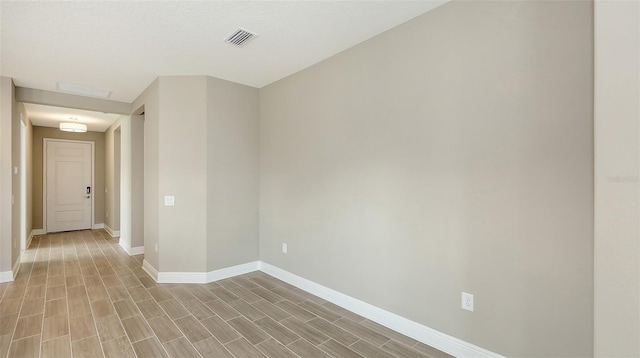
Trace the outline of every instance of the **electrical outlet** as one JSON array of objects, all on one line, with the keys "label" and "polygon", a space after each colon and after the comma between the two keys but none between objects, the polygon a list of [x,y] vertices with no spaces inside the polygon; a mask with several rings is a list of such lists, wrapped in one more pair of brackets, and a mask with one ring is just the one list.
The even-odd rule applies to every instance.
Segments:
[{"label": "electrical outlet", "polygon": [[155,252],[158,253],[158,243],[156,243],[155,246]]},{"label": "electrical outlet", "polygon": [[461,308],[470,311],[474,312],[474,299],[473,294],[465,293],[467,292],[462,292],[461,299]]},{"label": "electrical outlet", "polygon": [[165,206],[174,206],[175,204],[175,197],[173,196],[165,196],[164,198],[164,202]]},{"label": "electrical outlet", "polygon": [[286,243],[282,243],[282,253],[286,254],[288,252],[288,248]]}]

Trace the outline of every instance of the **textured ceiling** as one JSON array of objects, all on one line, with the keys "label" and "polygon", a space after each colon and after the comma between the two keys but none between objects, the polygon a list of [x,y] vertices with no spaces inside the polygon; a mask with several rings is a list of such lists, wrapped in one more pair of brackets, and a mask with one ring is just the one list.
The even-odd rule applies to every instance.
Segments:
[{"label": "textured ceiling", "polygon": [[[62,81],[85,86],[112,90],[111,100],[131,102],[157,77],[163,75],[208,75],[256,87],[261,87],[301,70],[438,6],[445,1],[119,1],[71,2],[53,1],[0,1],[0,75],[14,78],[17,86],[56,91],[56,82]],[[229,45],[222,40],[239,27],[243,27],[260,35],[242,48]]]}]

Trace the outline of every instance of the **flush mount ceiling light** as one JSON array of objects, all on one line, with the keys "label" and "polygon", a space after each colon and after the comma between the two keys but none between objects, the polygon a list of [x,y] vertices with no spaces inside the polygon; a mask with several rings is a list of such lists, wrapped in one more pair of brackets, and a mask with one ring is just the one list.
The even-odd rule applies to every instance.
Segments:
[{"label": "flush mount ceiling light", "polygon": [[63,82],[57,82],[57,89],[60,91],[75,94],[86,96],[96,97],[103,98],[109,98],[112,92],[111,90],[97,88],[93,88],[85,86]]},{"label": "flush mount ceiling light", "polygon": [[87,127],[85,124],[79,123],[77,121],[77,117],[73,118],[73,117],[69,118],[74,121],[72,122],[63,122],[59,124],[59,127],[61,131],[70,132],[82,133],[87,132]]}]

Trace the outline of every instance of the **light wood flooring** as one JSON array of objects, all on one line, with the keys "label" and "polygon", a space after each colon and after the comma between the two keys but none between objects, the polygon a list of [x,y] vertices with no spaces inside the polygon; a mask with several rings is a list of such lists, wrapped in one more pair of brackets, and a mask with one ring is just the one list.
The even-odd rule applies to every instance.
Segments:
[{"label": "light wood flooring", "polygon": [[157,284],[141,269],[142,255],[129,257],[102,229],[44,235],[35,237],[23,256],[20,271],[14,282],[0,284],[0,357],[181,357],[277,357],[450,357],[445,354],[263,273],[255,272],[207,284]]}]

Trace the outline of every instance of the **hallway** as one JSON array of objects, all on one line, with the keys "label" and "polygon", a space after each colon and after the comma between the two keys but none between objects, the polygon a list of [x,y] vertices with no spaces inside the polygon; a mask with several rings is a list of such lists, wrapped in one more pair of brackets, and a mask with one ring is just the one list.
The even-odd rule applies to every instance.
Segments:
[{"label": "hallway", "polygon": [[20,271],[14,282],[0,284],[0,357],[237,357],[443,357],[447,355],[260,272],[255,272],[208,284],[156,284],[141,268],[143,255],[129,257],[102,229],[52,234],[35,237],[23,257]]}]

